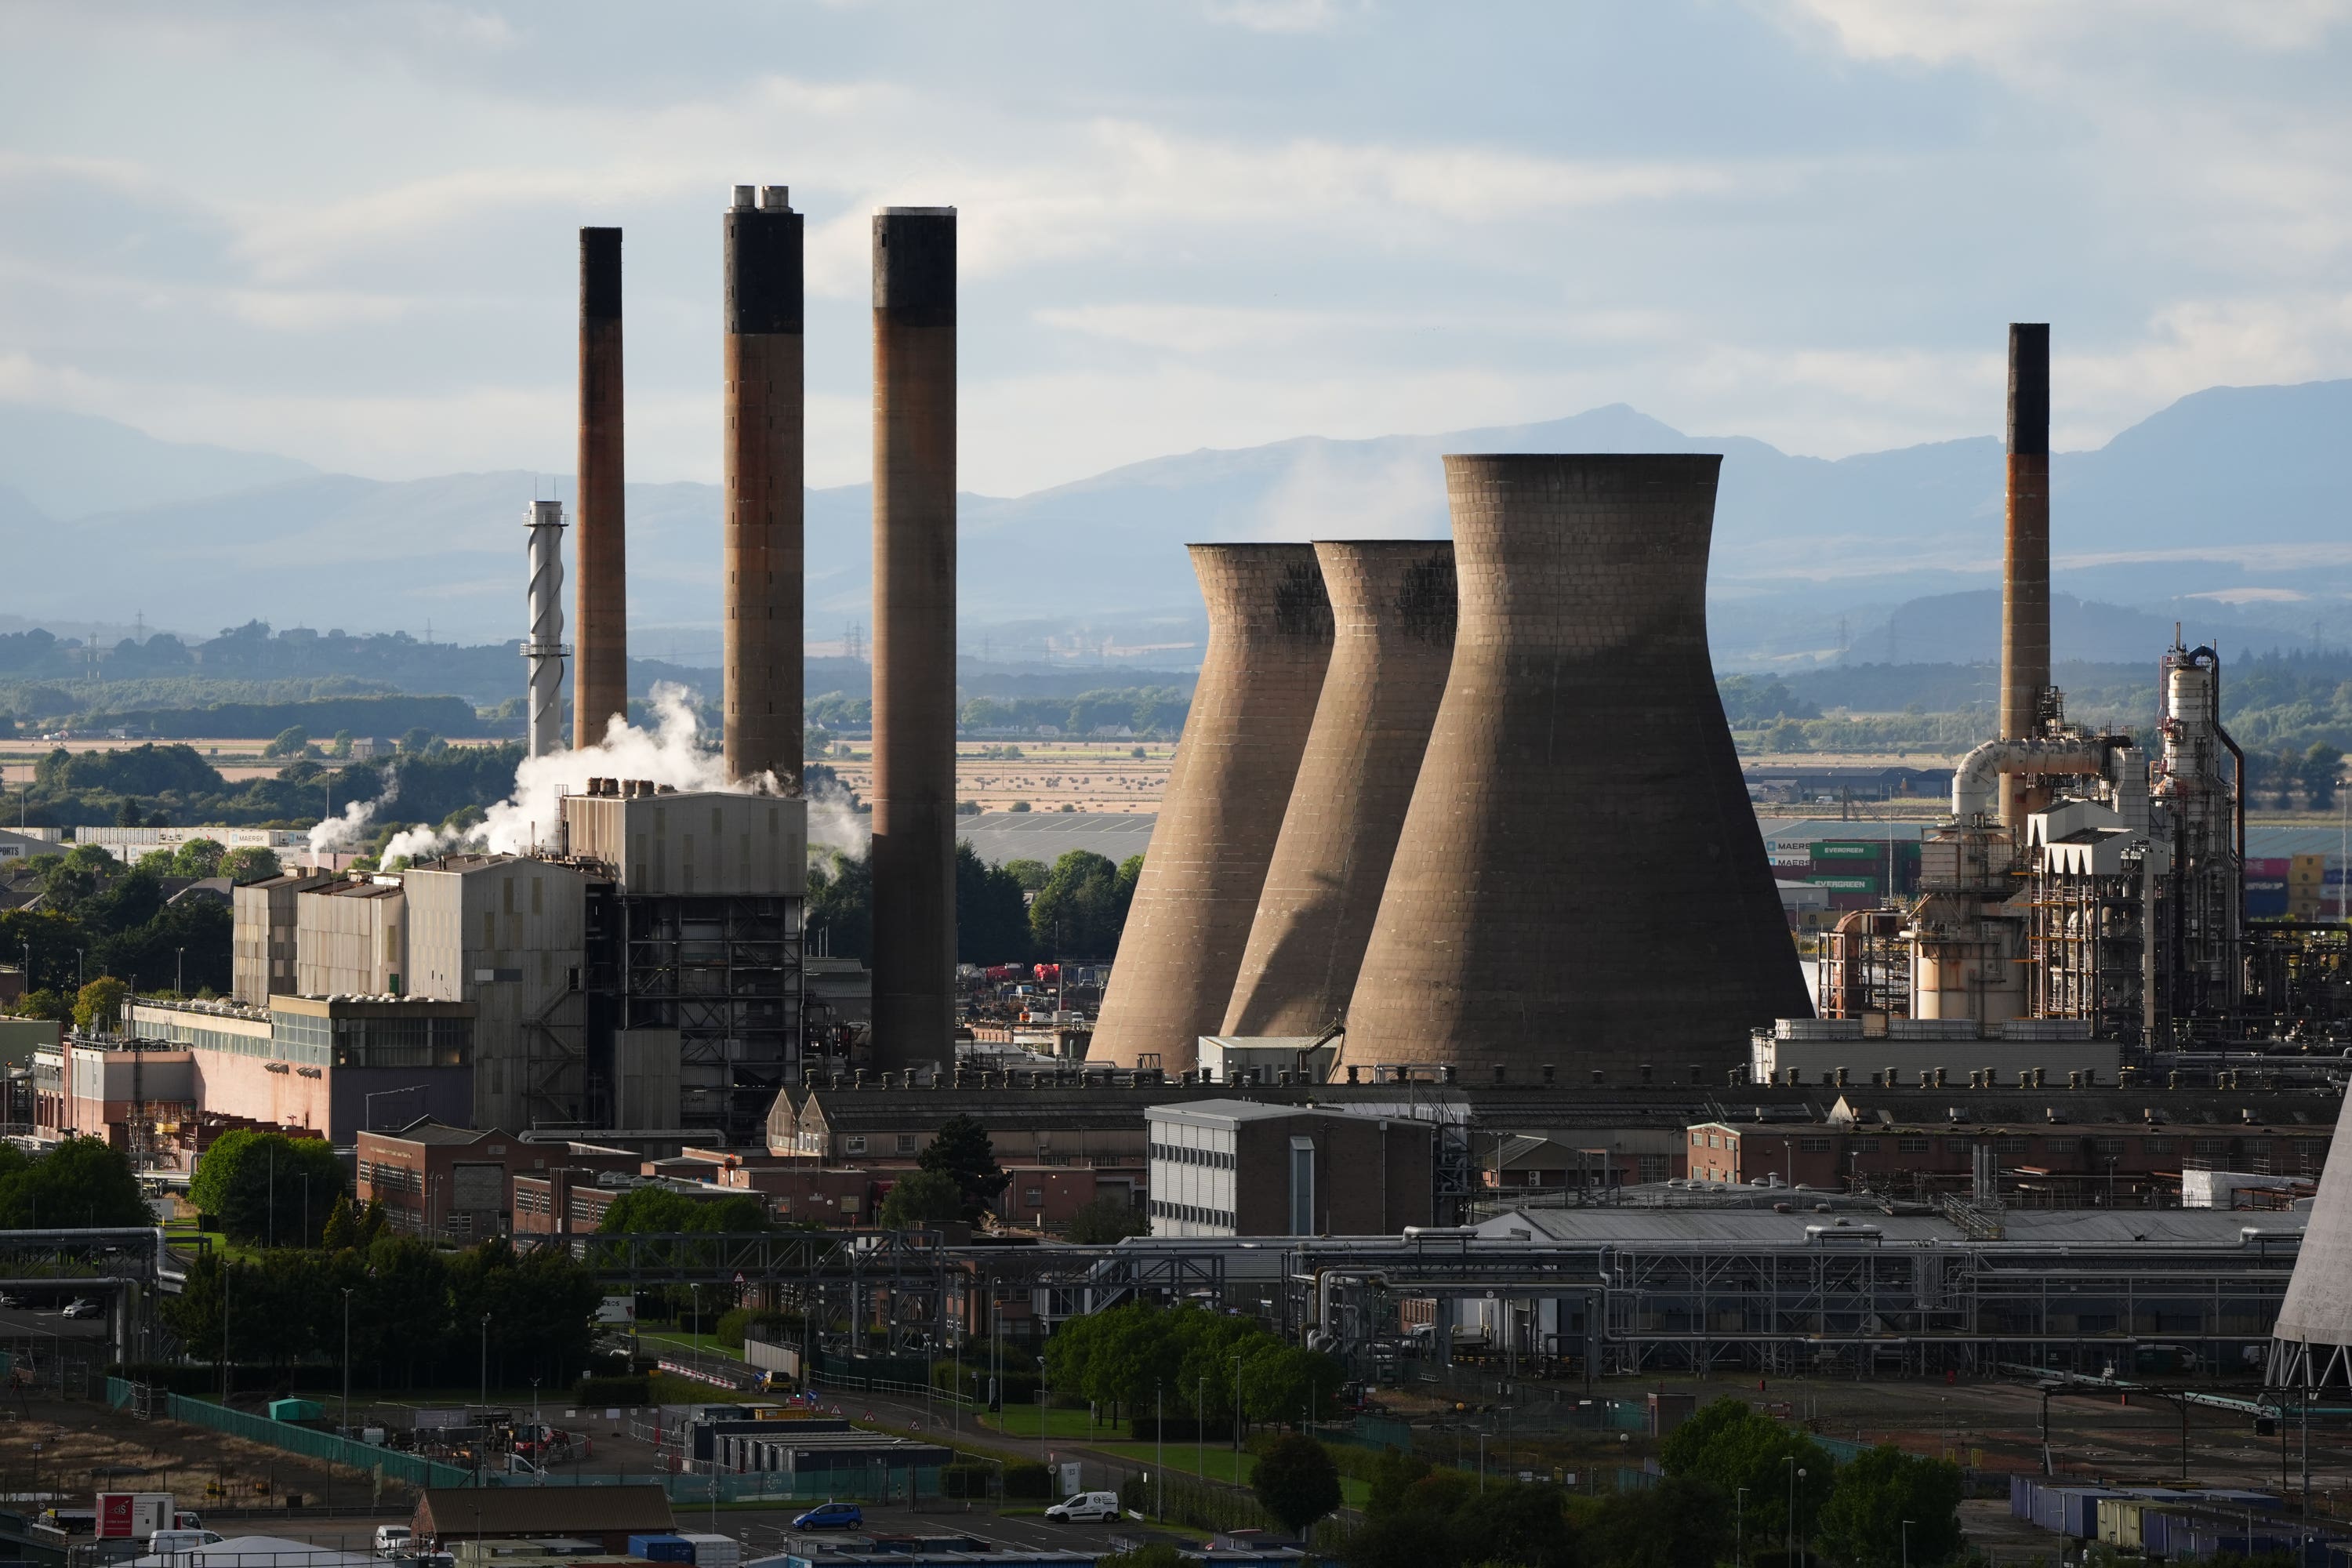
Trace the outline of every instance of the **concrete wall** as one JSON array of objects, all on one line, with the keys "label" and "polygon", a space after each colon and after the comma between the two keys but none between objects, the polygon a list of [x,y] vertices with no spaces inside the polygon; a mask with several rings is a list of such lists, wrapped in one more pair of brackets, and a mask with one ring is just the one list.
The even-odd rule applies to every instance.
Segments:
[{"label": "concrete wall", "polygon": [[570,867],[519,857],[453,857],[405,872],[415,967],[410,990],[415,996],[475,1003],[479,1010],[474,1030],[474,1103],[462,1121],[478,1127],[521,1128],[535,1118],[549,1121],[576,1118],[584,1086],[580,1062],[580,997],[575,988],[584,940],[586,878]]},{"label": "concrete wall", "polygon": [[571,852],[614,867],[625,893],[631,896],[712,895],[804,896],[806,886],[806,802],[798,798],[718,793],[680,793],[635,797],[570,795],[562,805]]},{"label": "concrete wall", "polygon": [[343,879],[302,891],[297,900],[295,985],[290,989],[301,995],[379,994],[404,989],[407,984],[406,902],[400,886]]},{"label": "concrete wall", "polygon": [[1176,1072],[1192,1068],[1200,1036],[1220,1034],[1323,685],[1334,639],[1332,616],[1314,550],[1303,544],[1219,544],[1191,547],[1209,616],[1209,645],[1089,1050],[1089,1059]]},{"label": "concrete wall", "polygon": [[296,927],[299,898],[303,891],[331,883],[334,879],[289,874],[236,887],[233,890],[233,995],[250,1006],[265,1006],[271,994],[298,993]]},{"label": "concrete wall", "polygon": [[1718,460],[1715,456],[1446,457],[1461,610],[1452,669],[1349,1013],[1339,1066],[1435,1061],[1482,1075],[1497,1063],[1518,1074],[1553,1064],[1580,1081],[1597,1069],[1620,1081],[1642,1064],[1699,1064],[1716,1076],[1746,1063],[1750,1029],[1811,1010],[1710,669],[1704,595]]}]

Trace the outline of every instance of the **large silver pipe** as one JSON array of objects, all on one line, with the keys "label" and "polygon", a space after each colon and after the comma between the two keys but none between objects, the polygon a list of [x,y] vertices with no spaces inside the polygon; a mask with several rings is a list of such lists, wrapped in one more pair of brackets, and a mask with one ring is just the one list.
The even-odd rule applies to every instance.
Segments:
[{"label": "large silver pipe", "polygon": [[1967,753],[1954,772],[1952,814],[1962,822],[1991,811],[2001,776],[2026,773],[2065,774],[2098,777],[2105,774],[2109,752],[2105,746],[2095,743],[2022,740],[1992,740],[1980,744]]}]

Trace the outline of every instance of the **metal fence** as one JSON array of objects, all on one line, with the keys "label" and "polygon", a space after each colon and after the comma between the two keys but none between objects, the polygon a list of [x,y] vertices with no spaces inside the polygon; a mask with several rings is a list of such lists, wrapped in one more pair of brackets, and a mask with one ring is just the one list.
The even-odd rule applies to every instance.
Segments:
[{"label": "metal fence", "polygon": [[[218,1405],[158,1390],[147,1391],[150,1413],[309,1458],[418,1486],[451,1487],[474,1483],[473,1470],[342,1437],[337,1435],[243,1412]],[[106,1379],[106,1402],[114,1409],[136,1408],[142,1398],[142,1387],[121,1378]]]}]

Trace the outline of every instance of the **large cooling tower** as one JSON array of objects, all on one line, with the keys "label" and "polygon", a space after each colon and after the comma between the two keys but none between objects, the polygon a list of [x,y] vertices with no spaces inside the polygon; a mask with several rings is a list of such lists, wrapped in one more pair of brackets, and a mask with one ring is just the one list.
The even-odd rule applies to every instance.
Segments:
[{"label": "large cooling tower", "polygon": [[1223,1027],[1224,1036],[1297,1037],[1319,1034],[1344,1011],[1352,992],[1450,668],[1457,613],[1453,546],[1444,541],[1320,542],[1314,546],[1332,607],[1335,633],[1332,655]]},{"label": "large cooling tower", "polygon": [[2343,1387],[2352,1383],[2352,1136],[2340,1110],[2336,1129],[2273,1336],[2266,1382],[2271,1387]]},{"label": "large cooling tower", "polygon": [[1491,1064],[1530,1077],[1547,1064],[1576,1077],[1602,1068],[1611,1082],[1634,1082],[1643,1065],[1676,1077],[1694,1064],[1713,1074],[1747,1060],[1750,1028],[1811,1011],[1709,666],[1704,595],[1719,458],[1712,456],[1509,456],[1445,458],[1461,599],[1453,666],[1349,1008],[1339,1064],[1452,1063],[1484,1079]]},{"label": "large cooling tower", "polygon": [[1199,1036],[1216,1033],[1223,1018],[1331,656],[1334,621],[1313,548],[1307,544],[1195,544],[1190,552],[1206,602],[1210,641],[1090,1047],[1089,1059],[1181,1071],[1194,1065]]}]

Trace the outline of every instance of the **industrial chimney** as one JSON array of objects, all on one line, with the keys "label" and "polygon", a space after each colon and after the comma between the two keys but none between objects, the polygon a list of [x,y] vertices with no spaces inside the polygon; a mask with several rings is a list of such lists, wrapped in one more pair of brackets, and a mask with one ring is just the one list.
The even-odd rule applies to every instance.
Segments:
[{"label": "industrial chimney", "polygon": [[[2036,736],[2051,685],[2049,435],[2050,418],[2049,325],[2013,322],[2010,329],[2007,426],[2006,540],[2002,610],[2002,661],[1999,721],[2001,739]],[[2003,773],[2000,783],[2000,820],[2015,833],[2023,829],[2022,775]]]},{"label": "industrial chimney", "polygon": [[1180,1072],[1195,1066],[1199,1036],[1216,1033],[1227,1008],[1331,658],[1334,623],[1314,548],[1304,543],[1192,544],[1189,552],[1206,602],[1210,639],[1092,1039],[1088,1059]]},{"label": "industrial chimney", "polygon": [[1545,1064],[1628,1083],[1658,1057],[1717,1070],[1745,1062],[1751,1028],[1811,1011],[1709,665],[1704,593],[1719,458],[1714,456],[1447,456],[1445,465],[1461,596],[1453,664],[1349,1011],[1340,1067],[1426,1062],[1537,1076]]},{"label": "industrial chimney", "polygon": [[560,501],[534,500],[527,515],[527,591],[528,633],[521,650],[527,661],[527,756],[550,754],[562,745],[562,698],[564,658],[572,651],[562,644],[562,510]]},{"label": "industrial chimney", "polygon": [[803,773],[804,463],[803,216],[790,209],[786,186],[762,186],[755,207],[752,186],[740,185],[724,216],[725,527],[724,760],[729,778],[740,780],[772,773],[781,785],[796,794]]},{"label": "industrial chimney", "polygon": [[1314,547],[1335,620],[1334,647],[1220,1035],[1255,1037],[1318,1036],[1343,1014],[1352,992],[1450,668],[1457,616],[1454,552],[1450,542],[1384,541],[1359,542],[1318,542]]},{"label": "industrial chimney", "polygon": [[952,1050],[955,925],[953,853],[956,588],[956,221],[952,207],[890,207],[873,218],[874,415],[873,883],[873,1037],[875,1065],[884,1070],[950,1059]]},{"label": "industrial chimney", "polygon": [[614,226],[580,229],[581,268],[576,521],[577,591],[577,649],[573,675],[575,747],[586,747],[603,740],[609,719],[627,716],[625,521],[624,442],[621,230]]}]

